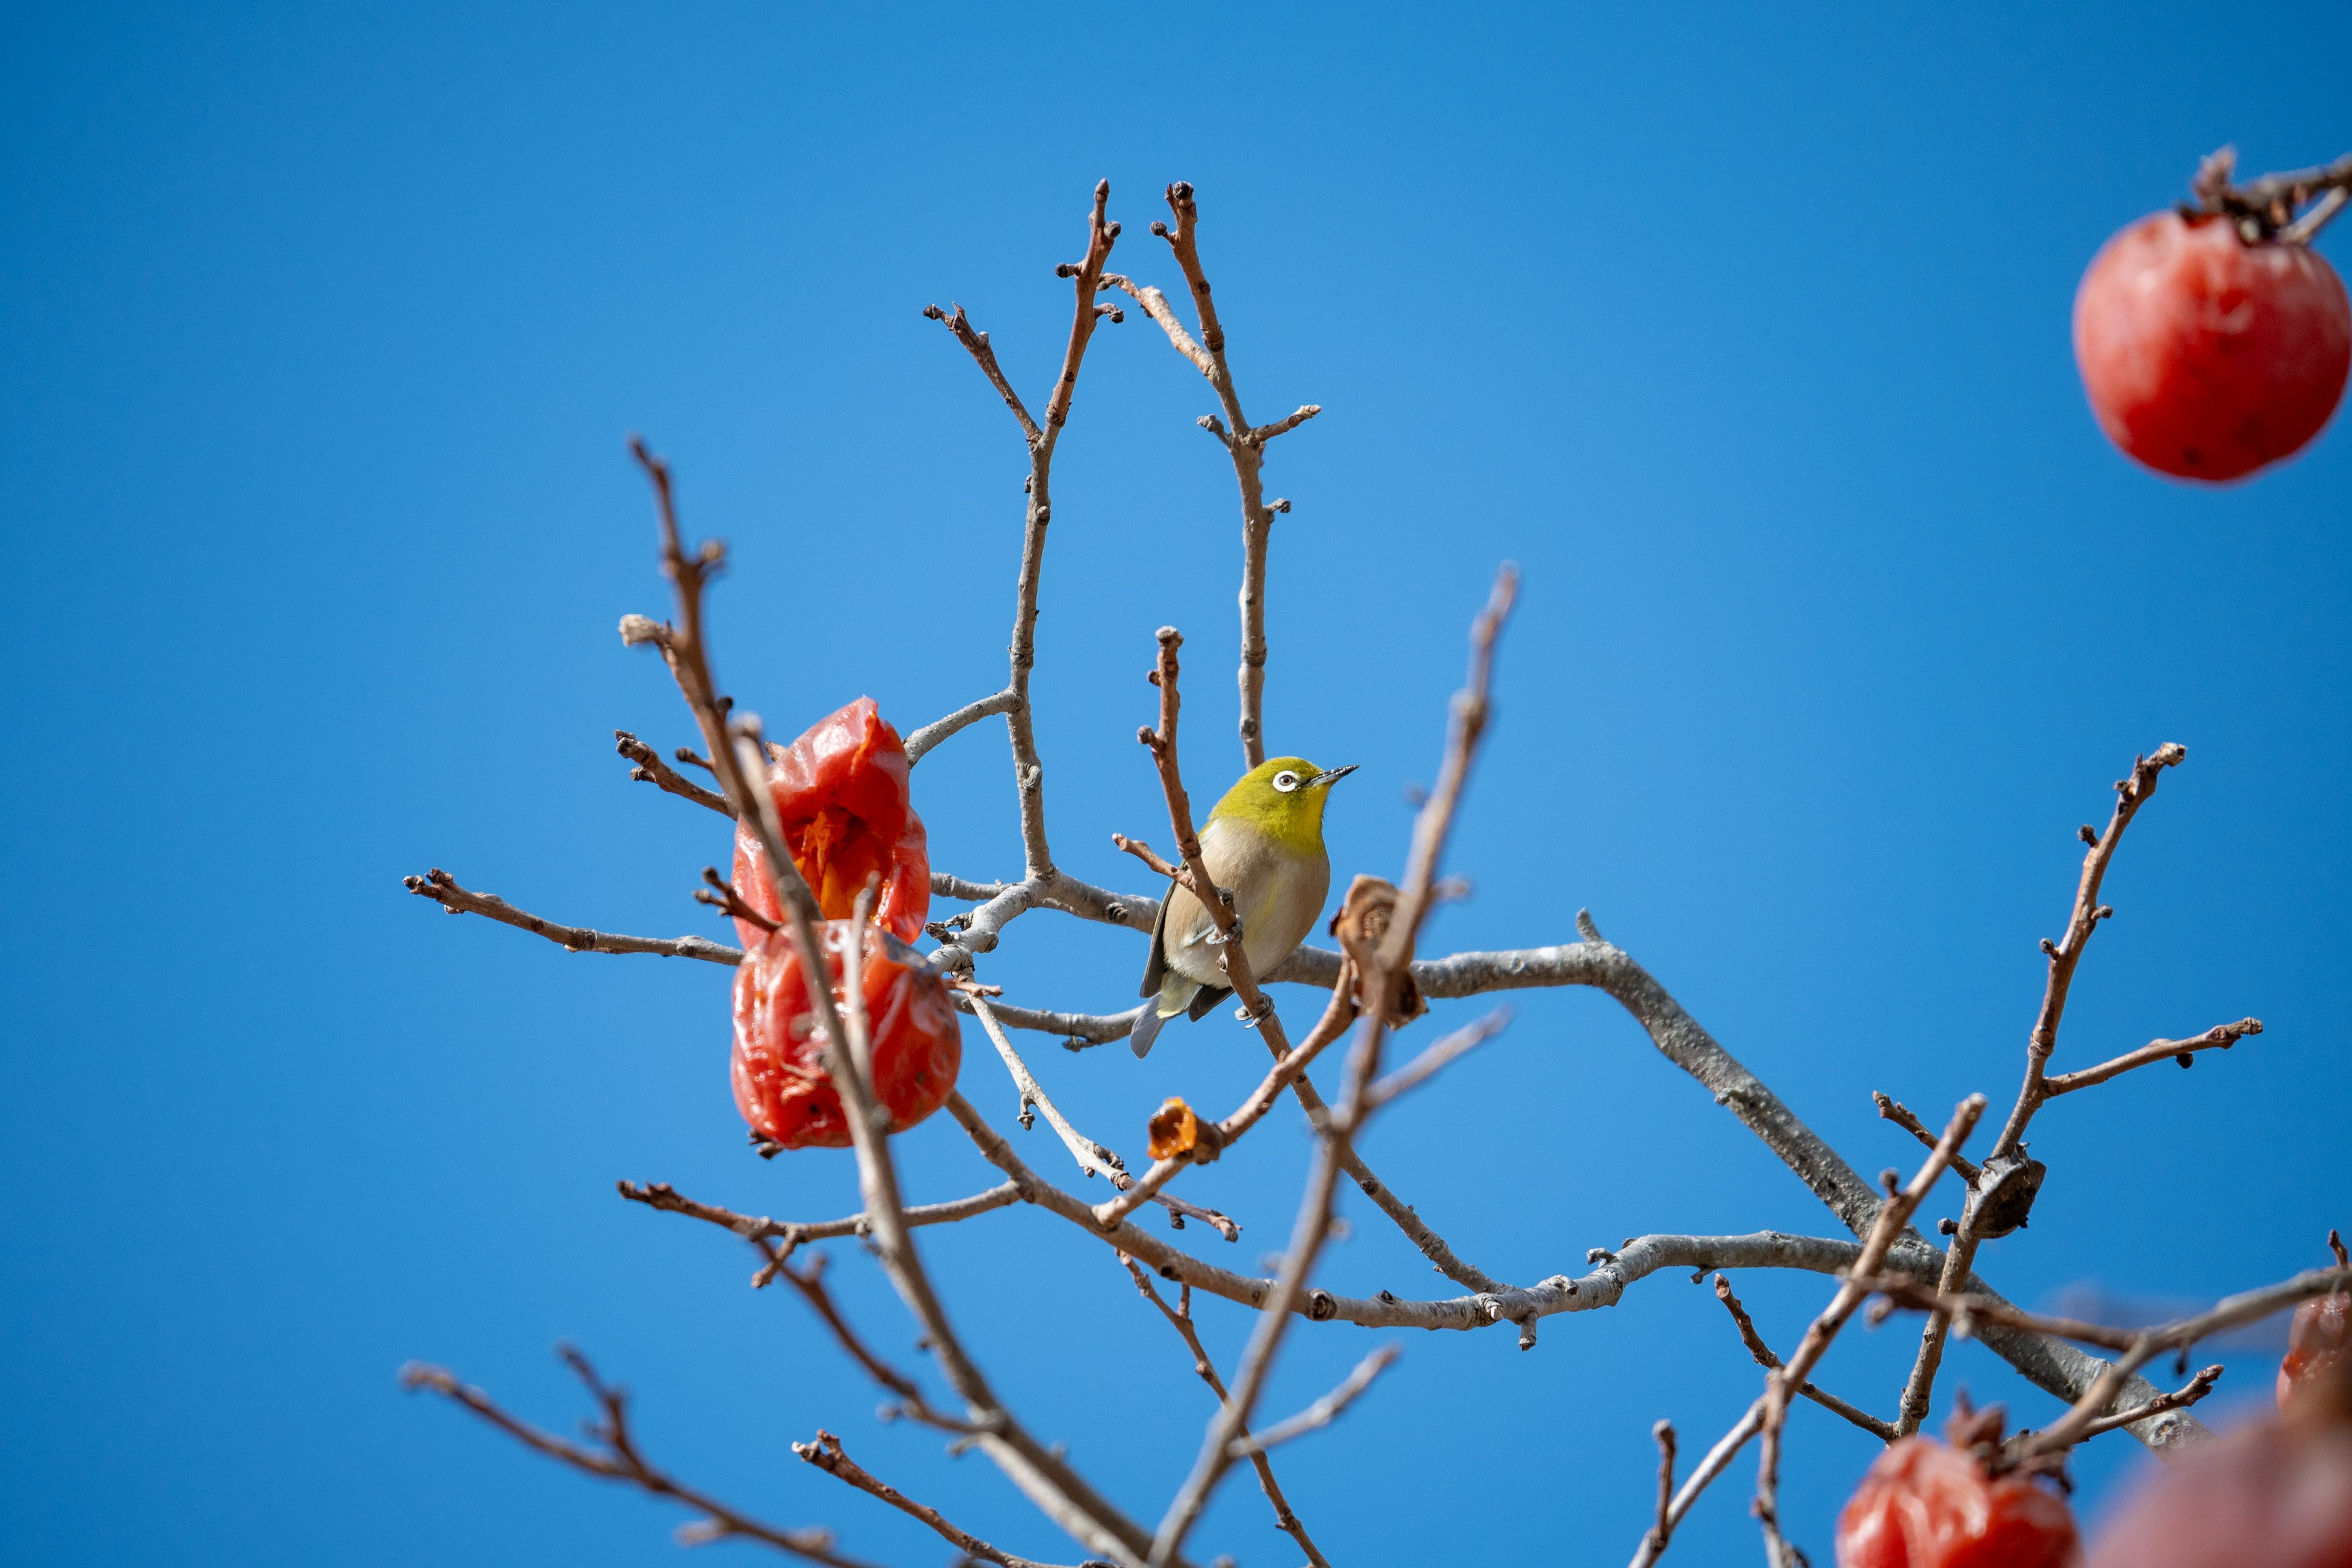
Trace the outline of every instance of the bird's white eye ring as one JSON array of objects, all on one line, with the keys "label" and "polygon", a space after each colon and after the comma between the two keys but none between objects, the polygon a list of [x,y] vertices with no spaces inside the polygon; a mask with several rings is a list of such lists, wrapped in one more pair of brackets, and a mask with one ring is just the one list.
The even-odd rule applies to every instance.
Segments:
[{"label": "bird's white eye ring", "polygon": [[1286,794],[1293,792],[1299,786],[1301,780],[1296,773],[1286,770],[1276,774],[1271,782],[1277,792]]}]

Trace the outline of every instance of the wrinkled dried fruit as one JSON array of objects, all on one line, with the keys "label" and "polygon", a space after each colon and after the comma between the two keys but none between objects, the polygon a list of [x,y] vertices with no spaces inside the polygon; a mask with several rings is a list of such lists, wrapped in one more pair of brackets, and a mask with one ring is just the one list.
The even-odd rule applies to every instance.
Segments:
[{"label": "wrinkled dried fruit", "polygon": [[[869,698],[861,698],[814,724],[788,747],[772,748],[771,786],[787,847],[827,921],[847,919],[869,877],[880,876],[875,920],[904,942],[921,935],[930,897],[926,833],[910,803],[909,767],[901,740]],[[761,847],[750,826],[739,823],[731,879],[744,901],[772,920],[783,914]],[[758,928],[738,920],[738,932],[748,950],[760,933]]]},{"label": "wrinkled dried fruit", "polygon": [[2329,263],[2306,245],[2265,239],[2248,244],[2227,217],[2161,213],[2142,219],[2112,237],[2086,270],[2074,306],[2075,353],[2094,412],[2107,435],[2126,454],[2168,476],[2218,481],[2240,478],[2299,450],[2317,434],[2336,406],[2352,363],[2352,303]]},{"label": "wrinkled dried fruit", "polygon": [[2067,1503],[2034,1480],[2017,1474],[1989,1478],[1974,1455],[1930,1438],[1913,1436],[1895,1443],[1874,1463],[1840,1518],[1835,1555],[1840,1568],[2071,1568],[2082,1560],[2076,1530]]},{"label": "wrinkled dried fruit", "polygon": [[1200,1124],[1194,1112],[1182,1099],[1171,1096],[1148,1121],[1148,1152],[1153,1160],[1171,1159],[1192,1151],[1199,1141]]},{"label": "wrinkled dried fruit", "polygon": [[2278,1405],[2284,1411],[2299,1392],[2315,1387],[2344,1363],[2347,1348],[2352,1348],[2352,1295],[2340,1292],[2303,1303],[2292,1315],[2288,1347],[2281,1365],[2275,1390]]},{"label": "wrinkled dried fruit", "polygon": [[[851,1140],[841,1103],[824,1066],[824,1037],[790,931],[755,932],[734,981],[732,1081],[738,1109],[759,1137],[786,1148],[847,1146]],[[960,1022],[940,977],[895,959],[869,927],[863,953],[861,988],[870,1023],[874,1087],[880,1104],[891,1113],[891,1132],[905,1131],[935,1111],[954,1088],[961,1063]],[[844,919],[822,927],[825,958],[837,1007],[847,1008],[841,973],[854,924]]]}]

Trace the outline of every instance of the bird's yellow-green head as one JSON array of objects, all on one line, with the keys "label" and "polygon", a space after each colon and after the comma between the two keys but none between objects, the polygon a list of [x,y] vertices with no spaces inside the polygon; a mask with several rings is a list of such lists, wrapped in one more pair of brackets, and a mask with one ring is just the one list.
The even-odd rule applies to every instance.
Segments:
[{"label": "bird's yellow-green head", "polygon": [[1356,769],[1354,764],[1325,771],[1305,759],[1294,756],[1272,758],[1252,769],[1231,788],[1212,811],[1212,819],[1236,819],[1259,829],[1289,852],[1304,856],[1322,853],[1322,820],[1330,785]]}]

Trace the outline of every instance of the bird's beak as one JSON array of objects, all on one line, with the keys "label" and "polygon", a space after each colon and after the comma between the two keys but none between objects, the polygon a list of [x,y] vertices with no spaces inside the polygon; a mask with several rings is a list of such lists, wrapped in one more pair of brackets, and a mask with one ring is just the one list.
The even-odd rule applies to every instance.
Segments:
[{"label": "bird's beak", "polygon": [[1357,770],[1358,764],[1349,764],[1338,768],[1325,771],[1312,777],[1307,783],[1314,787],[1326,787]]}]

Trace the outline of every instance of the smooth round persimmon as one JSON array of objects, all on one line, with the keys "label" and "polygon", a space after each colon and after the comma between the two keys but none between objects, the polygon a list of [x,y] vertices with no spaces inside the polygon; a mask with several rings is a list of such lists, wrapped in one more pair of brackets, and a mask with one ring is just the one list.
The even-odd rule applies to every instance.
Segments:
[{"label": "smooth round persimmon", "polygon": [[[847,1120],[824,1064],[826,1036],[813,1002],[790,929],[759,933],[737,970],[733,996],[732,1086],[739,1110],[760,1140],[786,1148],[845,1147],[851,1142]],[[954,1088],[961,1064],[960,1022],[940,977],[901,960],[911,952],[869,924],[865,930],[860,987],[869,1020],[874,1090],[896,1133],[916,1125],[938,1109]],[[843,963],[855,924],[841,919],[822,927],[824,951],[836,1005],[846,1008]]]},{"label": "smooth round persimmon", "polygon": [[2073,1568],[2082,1561],[2076,1529],[2066,1502],[2031,1479],[2018,1474],[1989,1478],[1973,1454],[1930,1438],[1913,1436],[1894,1444],[1874,1463],[1841,1516],[1835,1544],[1838,1568]]},{"label": "smooth round persimmon", "polygon": [[2101,427],[2124,452],[2148,467],[2173,477],[2210,481],[2238,479],[2298,451],[2318,433],[2337,405],[2352,364],[2352,304],[2332,267],[2306,245],[2273,239],[2244,240],[2229,216],[2166,213],[2145,217],[2109,239],[2084,277],[2074,306],[2074,345],[2089,399]]}]

